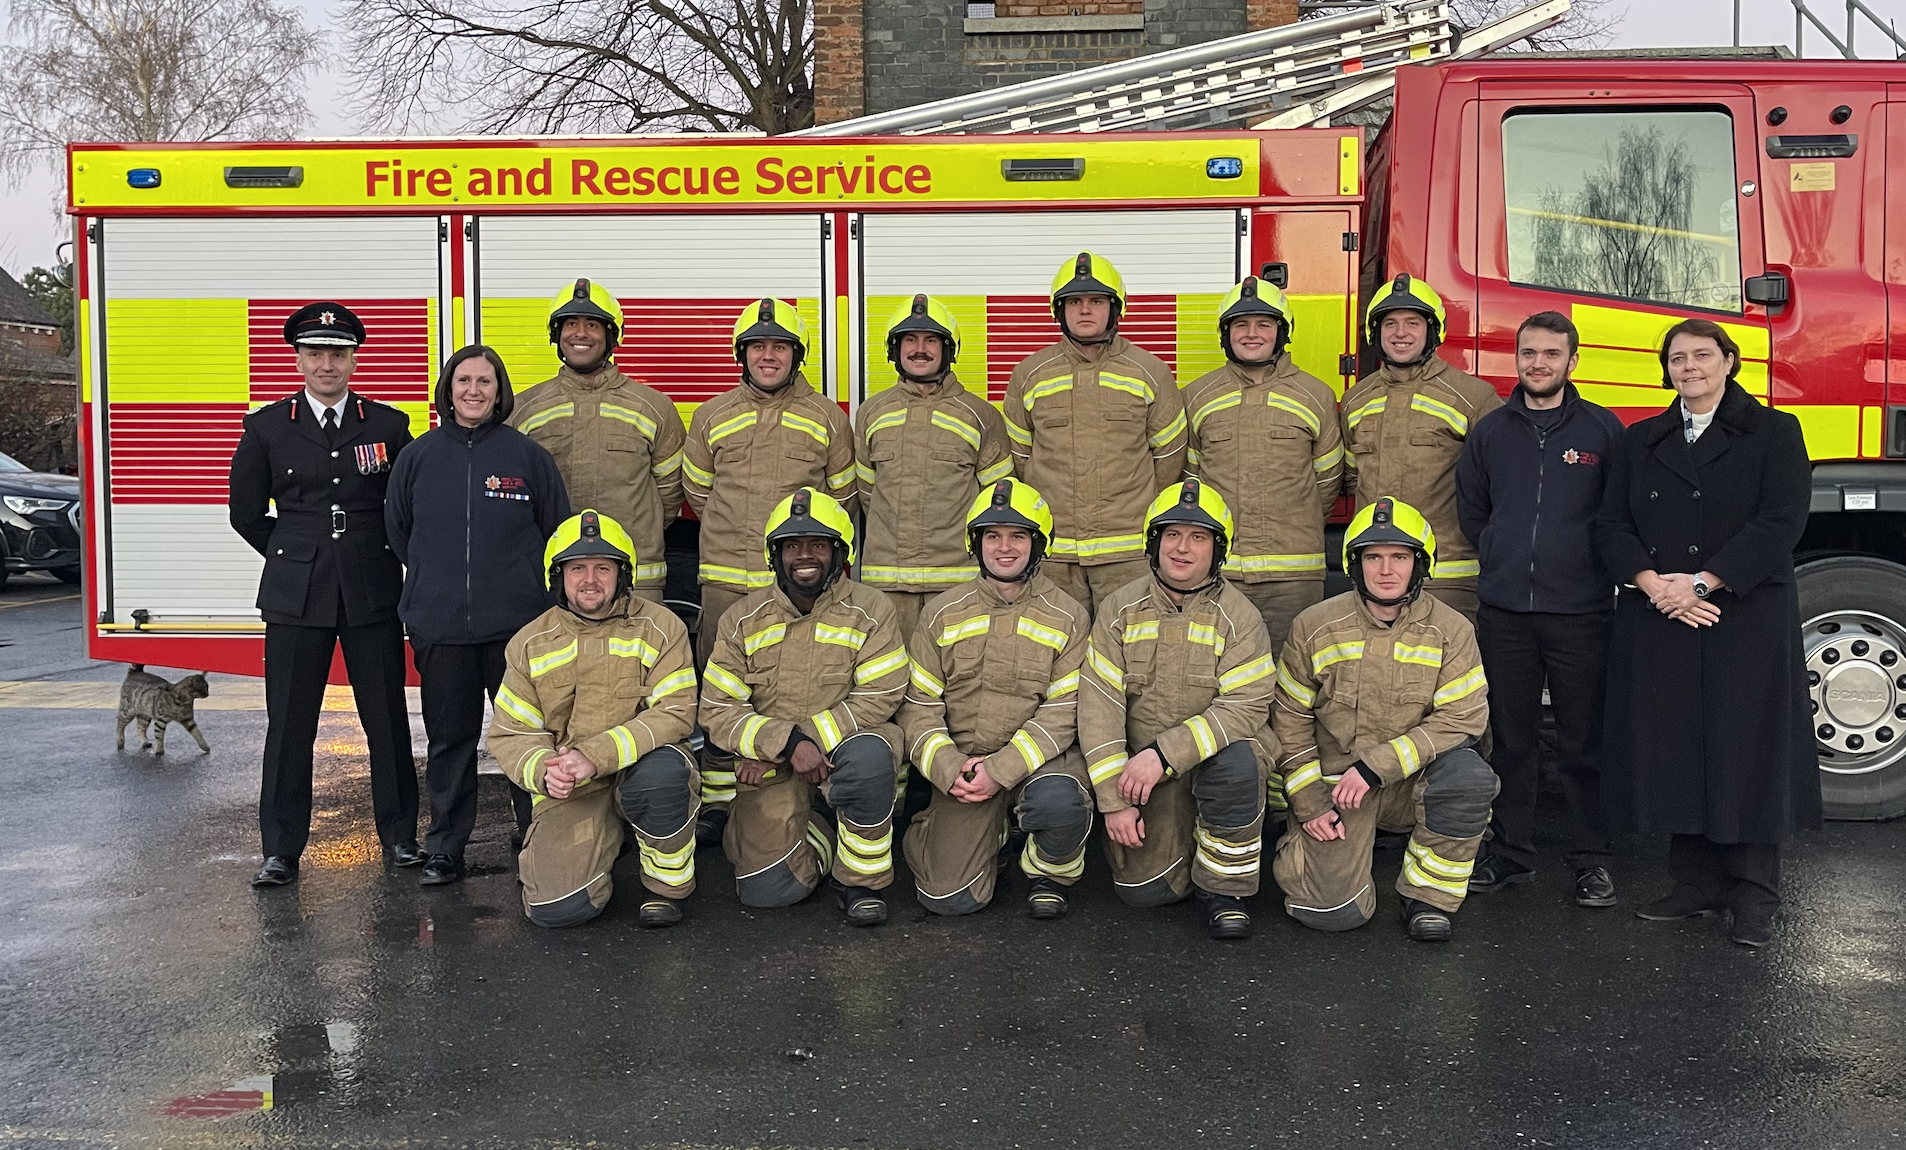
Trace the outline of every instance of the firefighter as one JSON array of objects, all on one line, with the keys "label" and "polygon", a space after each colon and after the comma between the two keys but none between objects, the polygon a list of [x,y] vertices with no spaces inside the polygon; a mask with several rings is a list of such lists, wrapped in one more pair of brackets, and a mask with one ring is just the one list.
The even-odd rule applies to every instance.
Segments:
[{"label": "firefighter", "polygon": [[419,797],[405,697],[404,633],[398,614],[403,572],[385,537],[385,500],[391,467],[411,438],[408,415],[349,390],[366,330],[356,315],[336,302],[317,302],[294,311],[282,329],[305,385],[298,393],[248,414],[229,469],[229,519],[234,530],[265,559],[256,603],[265,624],[264,667],[268,722],[263,755],[259,816],[264,862],[251,881],[255,888],[294,883],[309,835],[313,790],[314,744],[334,651],[341,648],[368,745],[373,815],[386,861],[405,868],[426,861],[415,837]]},{"label": "firefighter", "polygon": [[916,295],[898,305],[886,324],[887,356],[899,373],[898,383],[862,404],[856,415],[856,469],[866,534],[857,578],[888,593],[896,609],[902,635],[910,638],[924,605],[933,595],[976,577],[962,520],[980,488],[1011,474],[1013,465],[1004,421],[992,405],[966,389],[952,370],[961,345],[958,322],[944,303],[925,295]]},{"label": "firefighter", "polygon": [[562,365],[556,375],[524,392],[517,400],[508,423],[546,448],[556,460],[573,506],[593,506],[627,527],[643,560],[635,570],[634,595],[661,604],[666,580],[664,531],[679,515],[683,499],[681,474],[684,428],[674,402],[653,387],[623,375],[611,358],[623,335],[623,312],[612,291],[585,278],[558,290],[549,308],[548,331]]},{"label": "firefighter", "polygon": [[892,883],[892,822],[900,731],[891,722],[907,687],[909,661],[890,601],[884,594],[844,577],[855,556],[853,523],[844,504],[808,485],[780,501],[766,518],[763,553],[774,583],[745,597],[725,614],[704,674],[700,715],[710,741],[733,755],[738,788],[724,838],[742,904],[755,907],[791,906],[814,892],[824,873],[850,924],[876,926],[888,917],[883,889]]},{"label": "firefighter", "polygon": [[[700,521],[701,612],[696,642],[697,666],[706,665],[727,610],[752,592],[774,586],[776,576],[762,564],[761,525],[780,501],[804,485],[833,494],[851,514],[856,502],[853,434],[842,408],[813,388],[800,370],[809,350],[807,327],[791,304],[766,297],[749,304],[734,323],[732,345],[742,376],[737,386],[699,406],[691,419],[683,468],[687,500]],[[719,842],[729,803],[735,796],[733,765],[719,750],[705,751],[702,780],[704,810],[698,835],[705,846]]]},{"label": "firefighter", "polygon": [[1145,907],[1175,903],[1195,891],[1212,938],[1247,938],[1252,925],[1242,900],[1258,891],[1266,784],[1276,747],[1268,725],[1275,664],[1262,619],[1246,597],[1220,575],[1234,527],[1231,512],[1216,491],[1192,478],[1169,488],[1152,503],[1143,523],[1151,573],[1110,595],[1097,613],[1086,657],[1079,716],[1080,742],[1105,823],[1116,892],[1129,905]]},{"label": "firefighter", "polygon": [[1079,680],[1091,621],[1085,609],[1038,571],[1052,533],[1052,512],[1033,488],[1009,477],[978,492],[966,517],[968,546],[980,576],[934,599],[910,641],[911,683],[899,718],[911,757],[935,786],[929,809],[915,818],[905,837],[905,852],[921,904],[934,913],[953,915],[978,911],[992,899],[1009,809],[1028,838],[1018,861],[1031,882],[1027,911],[1034,919],[1056,919],[1067,913],[1067,888],[1083,874],[1085,845],[1093,822],[1090,782],[1075,740]]},{"label": "firefighter", "polygon": [[1458,611],[1423,591],[1436,559],[1438,538],[1415,507],[1384,496],[1358,512],[1347,528],[1343,560],[1355,588],[1300,613],[1279,658],[1273,723],[1283,754],[1279,765],[1294,824],[1275,848],[1274,874],[1285,892],[1285,909],[1301,923],[1323,931],[1352,930],[1370,920],[1376,904],[1371,855],[1377,830],[1410,833],[1406,856],[1397,884],[1408,937],[1427,942],[1449,940],[1497,790],[1497,779],[1473,747],[1488,723],[1487,686],[1472,627]]},{"label": "firefighter", "polygon": [[682,920],[681,902],[695,886],[693,831],[698,792],[694,759],[685,742],[695,722],[696,678],[686,626],[669,610],[633,593],[641,553],[614,518],[587,509],[562,523],[545,546],[545,577],[559,603],[520,630],[508,644],[504,681],[495,700],[488,745],[511,782],[532,795],[533,815],[518,861],[524,911],[536,926],[577,926],[601,914],[612,894],[611,869],[623,845],[625,820],[634,825],[645,897],[638,910],[637,923],[646,928],[668,927]]},{"label": "firefighter", "polygon": [[1196,380],[1184,391],[1189,430],[1188,472],[1218,492],[1237,517],[1237,536],[1228,550],[1224,573],[1257,608],[1266,625],[1273,652],[1282,643],[1296,614],[1323,599],[1325,525],[1341,484],[1343,454],[1335,394],[1327,384],[1297,367],[1288,352],[1294,319],[1285,292],[1268,281],[1249,276],[1224,297],[1217,330],[1228,363]]},{"label": "firefighter", "polygon": [[1435,354],[1447,331],[1443,300],[1428,284],[1402,273],[1377,290],[1366,312],[1366,340],[1381,356],[1380,368],[1345,391],[1341,404],[1347,487],[1360,511],[1384,494],[1418,508],[1436,534],[1440,550],[1424,588],[1461,612],[1473,627],[1477,617],[1479,564],[1475,547],[1461,532],[1458,521],[1455,470],[1471,427],[1502,403],[1491,384],[1459,370]]},{"label": "firefighter", "polygon": [[1053,509],[1055,528],[1046,575],[1079,602],[1095,609],[1117,589],[1147,574],[1143,520],[1151,499],[1182,476],[1186,445],[1184,405],[1173,375],[1160,359],[1117,334],[1128,299],[1122,278],[1106,258],[1085,250],[1064,263],[1053,279],[1049,299],[1063,338],[1022,361],[1012,375],[1003,407],[1017,474],[1043,494]]}]

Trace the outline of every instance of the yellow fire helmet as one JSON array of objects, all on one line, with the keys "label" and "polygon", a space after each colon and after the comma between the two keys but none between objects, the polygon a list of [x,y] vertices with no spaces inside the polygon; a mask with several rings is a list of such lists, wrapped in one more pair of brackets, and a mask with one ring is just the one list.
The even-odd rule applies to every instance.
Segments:
[{"label": "yellow fire helmet", "polygon": [[1045,556],[1052,536],[1054,520],[1050,507],[1037,490],[1021,481],[1007,478],[980,489],[966,517],[968,552],[980,558],[984,568],[979,542],[986,527],[1018,527],[1028,530],[1034,539],[1028,564],[1012,582],[1029,580]]},{"label": "yellow fire helmet", "polygon": [[799,371],[808,351],[808,333],[804,322],[793,304],[771,298],[763,298],[748,305],[738,316],[733,329],[733,345],[736,362],[745,365],[744,344],[759,340],[784,340],[795,344],[795,353],[790,375]]},{"label": "yellow fire helmet", "polygon": [[[1365,599],[1384,606],[1410,602],[1417,597],[1435,559],[1436,545],[1434,532],[1422,513],[1407,503],[1386,496],[1379,498],[1356,513],[1344,531],[1343,567]],[[1408,589],[1401,598],[1381,599],[1371,594],[1365,585],[1359,557],[1362,550],[1375,545],[1395,545],[1411,548],[1416,560]]]},{"label": "yellow fire helmet", "polygon": [[1254,315],[1268,315],[1280,321],[1280,331],[1273,348],[1272,360],[1282,353],[1287,346],[1294,327],[1294,320],[1286,293],[1275,284],[1255,276],[1248,276],[1227,293],[1222,302],[1218,325],[1222,348],[1229,361],[1242,363],[1231,346],[1230,324],[1238,318]]},{"label": "yellow fire helmet", "polygon": [[1211,575],[1213,579],[1218,577],[1227,554],[1229,540],[1234,530],[1234,518],[1226,502],[1218,492],[1195,479],[1187,479],[1178,484],[1168,487],[1154,499],[1147,511],[1145,522],[1148,555],[1155,570],[1158,563],[1159,546],[1165,527],[1174,524],[1184,524],[1206,528],[1214,533],[1214,552]]},{"label": "yellow fire helmet", "polygon": [[1376,291],[1366,311],[1366,337],[1369,344],[1380,349],[1379,332],[1382,316],[1394,311],[1411,311],[1423,315],[1429,322],[1429,333],[1424,353],[1416,362],[1425,362],[1442,341],[1446,328],[1446,312],[1441,296],[1426,283],[1403,272]]},{"label": "yellow fire helmet", "polygon": [[824,587],[832,584],[855,559],[855,531],[851,517],[836,499],[805,485],[778,503],[768,517],[764,532],[764,555],[777,580],[786,590],[786,578],[778,544],[785,540],[800,537],[821,537],[833,540],[835,557]]},{"label": "yellow fire helmet", "polygon": [[1128,302],[1123,279],[1108,259],[1090,251],[1082,251],[1059,268],[1052,280],[1050,298],[1054,316],[1070,338],[1071,334],[1065,327],[1063,300],[1071,296],[1104,295],[1113,299],[1111,322],[1104,337],[1091,342],[1110,342]]},{"label": "yellow fire helmet", "polygon": [[908,374],[898,358],[901,337],[910,332],[923,332],[939,335],[945,352],[941,374],[957,360],[961,342],[958,321],[944,303],[925,294],[917,294],[899,305],[889,316],[886,327],[886,343],[888,359],[904,374]]},{"label": "yellow fire helmet", "polygon": [[624,322],[623,310],[613,293],[598,283],[585,278],[579,278],[574,283],[559,290],[551,301],[548,323],[551,343],[558,343],[563,320],[574,317],[593,318],[606,326],[608,347],[613,348],[619,344]]},{"label": "yellow fire helmet", "polygon": [[570,560],[597,556],[615,559],[621,570],[618,585],[618,595],[628,590],[632,583],[637,552],[630,536],[616,520],[590,508],[561,523],[546,543],[544,567],[546,587],[561,593],[560,566]]}]

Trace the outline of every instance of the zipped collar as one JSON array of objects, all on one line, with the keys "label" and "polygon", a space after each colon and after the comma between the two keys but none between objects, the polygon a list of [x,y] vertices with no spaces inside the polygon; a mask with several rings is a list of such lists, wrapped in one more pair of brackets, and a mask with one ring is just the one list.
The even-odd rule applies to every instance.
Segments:
[{"label": "zipped collar", "polygon": [[[1572,419],[1579,405],[1580,394],[1572,381],[1566,381],[1563,390],[1563,400],[1557,421],[1553,429],[1558,429]],[[1532,410],[1527,405],[1527,397],[1522,386],[1519,382],[1505,401],[1504,406],[1533,426],[1535,421]]]}]

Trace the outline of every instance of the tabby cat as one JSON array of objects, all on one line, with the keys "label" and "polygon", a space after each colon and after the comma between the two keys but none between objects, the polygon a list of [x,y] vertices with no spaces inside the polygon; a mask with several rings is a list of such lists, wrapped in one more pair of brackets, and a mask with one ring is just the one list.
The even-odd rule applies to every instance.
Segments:
[{"label": "tabby cat", "polygon": [[145,671],[142,664],[131,664],[122,688],[118,711],[117,747],[123,752],[125,745],[125,728],[134,721],[138,724],[142,749],[152,745],[156,737],[155,755],[165,754],[165,734],[168,723],[177,722],[193,737],[203,753],[209,753],[210,747],[194,720],[194,700],[209,696],[209,686],[205,672],[191,674],[175,684]]}]

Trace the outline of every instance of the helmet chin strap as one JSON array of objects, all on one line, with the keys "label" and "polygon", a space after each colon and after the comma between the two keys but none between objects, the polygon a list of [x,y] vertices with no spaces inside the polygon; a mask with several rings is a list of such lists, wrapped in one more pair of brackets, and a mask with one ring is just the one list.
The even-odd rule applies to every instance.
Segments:
[{"label": "helmet chin strap", "polygon": [[585,365],[578,365],[572,362],[567,355],[560,354],[563,364],[578,374],[587,376],[596,374],[612,363],[614,347],[610,345],[605,347],[604,353],[593,364]]},{"label": "helmet chin strap", "polygon": [[[1360,554],[1352,555],[1354,571],[1353,581],[1360,597],[1368,603],[1383,607],[1408,606],[1421,596],[1426,576],[1419,576],[1413,567],[1412,577],[1404,594],[1400,596],[1386,599],[1378,597],[1371,592],[1364,578],[1360,560]],[[1421,552],[1417,557],[1417,562],[1421,564]]]}]

